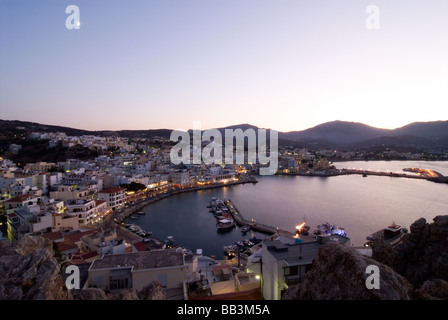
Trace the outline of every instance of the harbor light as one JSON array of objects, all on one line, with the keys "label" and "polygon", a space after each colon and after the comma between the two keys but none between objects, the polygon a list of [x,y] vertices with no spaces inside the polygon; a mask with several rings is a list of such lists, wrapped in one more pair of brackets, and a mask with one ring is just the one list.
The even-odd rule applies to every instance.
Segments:
[{"label": "harbor light", "polygon": [[303,227],[305,224],[305,222],[301,223],[303,224],[298,225],[295,227],[297,231],[299,231],[300,233],[300,231]]}]

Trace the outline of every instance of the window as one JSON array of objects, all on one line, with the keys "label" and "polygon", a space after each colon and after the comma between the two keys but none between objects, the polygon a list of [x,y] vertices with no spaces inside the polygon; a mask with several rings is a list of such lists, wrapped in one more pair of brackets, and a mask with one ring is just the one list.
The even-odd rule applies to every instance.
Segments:
[{"label": "window", "polygon": [[290,267],[285,267],[284,270],[284,276],[291,276],[298,275],[298,266],[292,266]]},{"label": "window", "polygon": [[129,279],[127,278],[123,278],[121,279],[111,279],[110,282],[110,288],[111,290],[122,289],[126,289],[130,287],[129,284]]}]

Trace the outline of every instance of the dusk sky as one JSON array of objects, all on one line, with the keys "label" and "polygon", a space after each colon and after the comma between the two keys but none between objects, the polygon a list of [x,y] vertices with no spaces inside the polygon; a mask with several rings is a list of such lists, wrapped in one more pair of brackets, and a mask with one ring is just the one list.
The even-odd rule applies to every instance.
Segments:
[{"label": "dusk sky", "polygon": [[[246,123],[282,131],[303,130],[331,120],[355,121],[382,128],[395,128],[417,121],[448,120],[448,1],[312,0],[73,0],[0,0],[0,119],[30,121],[90,130],[151,129],[187,129],[193,127],[193,121],[201,121],[203,129]],[[78,6],[80,13],[80,29],[66,29],[66,8],[69,4]],[[366,24],[373,16],[365,11],[370,4],[379,8],[379,23],[372,31]]]}]

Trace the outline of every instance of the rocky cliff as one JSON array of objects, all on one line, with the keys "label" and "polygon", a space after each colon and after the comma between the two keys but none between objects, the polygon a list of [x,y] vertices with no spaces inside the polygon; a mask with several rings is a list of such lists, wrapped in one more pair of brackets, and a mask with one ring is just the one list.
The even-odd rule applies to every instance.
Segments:
[{"label": "rocky cliff", "polygon": [[[393,268],[399,274],[407,278],[410,283],[419,291],[417,297],[421,297],[428,298],[428,294],[433,294],[435,298],[443,298],[448,299],[446,286],[448,279],[448,216],[438,216],[433,219],[433,223],[428,223],[422,218],[414,222],[410,227],[410,232],[403,237],[402,242],[393,248],[385,241],[375,241],[373,248],[372,257],[378,261]],[[423,291],[425,295],[420,295]]]},{"label": "rocky cliff", "polygon": [[[393,300],[397,299],[404,300],[411,299],[413,288],[411,284],[403,277],[398,274],[391,268],[338,243],[326,243],[320,248],[317,256],[313,261],[313,267],[305,276],[304,281],[300,284],[289,287],[281,299],[287,300],[365,300],[376,299]],[[366,285],[366,281],[370,274],[365,272],[368,265],[374,265],[378,267],[380,276],[379,281],[380,285],[379,289],[368,289]]]},{"label": "rocky cliff", "polygon": [[0,300],[115,300],[166,300],[167,296],[160,283],[156,282],[151,283],[139,292],[132,289],[122,291],[114,294],[110,294],[96,288],[91,288],[83,290],[73,296],[67,289],[65,284],[60,274],[61,267],[59,263],[55,258],[55,254],[52,242],[45,238],[37,236],[26,236],[20,240],[11,244],[8,242],[0,242]]},{"label": "rocky cliff", "polygon": [[[410,232],[403,237],[402,242],[393,248],[384,240],[376,240],[372,252],[372,258],[361,255],[354,250],[335,243],[329,243],[322,246],[317,256],[313,261],[313,267],[305,276],[304,280],[301,284],[289,287],[282,299],[316,299],[323,300],[346,299],[382,299],[386,300],[399,299],[448,299],[448,216],[438,216],[433,219],[433,223],[428,223],[423,218],[416,221],[410,226]],[[375,265],[379,268],[380,280],[380,289],[368,289],[365,283],[369,274],[365,272],[368,265]]]},{"label": "rocky cliff", "polygon": [[19,300],[23,299],[40,300],[61,300],[72,299],[60,276],[60,266],[54,257],[54,253],[51,241],[42,237],[26,236],[20,241],[18,241],[13,244],[2,242],[0,249],[0,300]]}]

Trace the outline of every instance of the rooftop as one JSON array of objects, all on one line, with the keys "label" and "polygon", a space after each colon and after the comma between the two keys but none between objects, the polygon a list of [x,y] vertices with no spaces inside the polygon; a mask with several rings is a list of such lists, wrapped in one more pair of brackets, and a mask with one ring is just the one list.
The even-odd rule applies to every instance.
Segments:
[{"label": "rooftop", "polygon": [[127,266],[133,266],[133,270],[139,270],[170,267],[183,266],[184,264],[184,260],[182,251],[178,251],[175,249],[166,249],[164,250],[156,250],[133,253],[106,255],[103,258],[95,260],[92,264],[90,270],[94,270],[116,268]]},{"label": "rooftop", "polygon": [[7,202],[23,202],[29,200],[33,198],[33,196],[29,194],[25,194],[23,195],[17,196],[6,201]]},{"label": "rooftop", "polygon": [[111,187],[113,188],[102,189],[104,190],[97,192],[100,193],[114,193],[123,191],[123,193],[126,189],[119,187]]},{"label": "rooftop", "polygon": [[300,265],[311,264],[313,259],[317,256],[318,251],[322,244],[317,242],[305,242],[305,243],[289,245],[290,244],[284,244],[278,240],[272,241],[266,241],[265,244],[270,254],[274,256],[278,260],[282,260],[286,261],[289,265]]},{"label": "rooftop", "polygon": [[319,237],[317,241],[307,242],[292,244],[286,243],[286,244],[279,240],[265,241],[264,244],[269,252],[278,260],[283,260],[287,262],[290,266],[297,265],[302,265],[311,264],[313,259],[317,254],[319,249],[324,243],[329,242],[338,242],[343,245],[346,245],[350,243],[350,239],[336,234],[326,235]]}]

